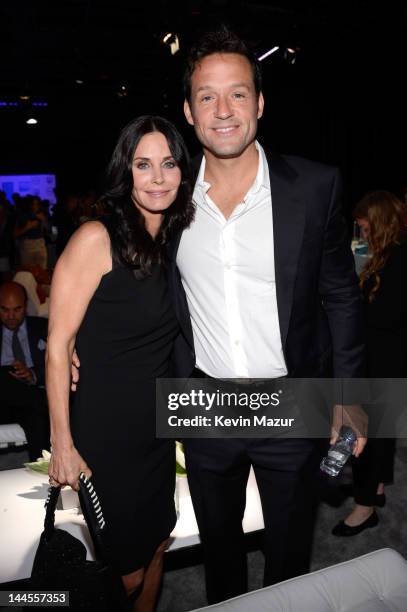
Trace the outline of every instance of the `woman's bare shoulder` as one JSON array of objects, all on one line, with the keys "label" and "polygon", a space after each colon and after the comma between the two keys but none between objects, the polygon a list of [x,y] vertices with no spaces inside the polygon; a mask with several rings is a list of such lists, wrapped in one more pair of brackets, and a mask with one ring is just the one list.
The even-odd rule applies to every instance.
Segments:
[{"label": "woman's bare shoulder", "polygon": [[109,235],[107,230],[102,222],[96,220],[92,220],[84,223],[77,229],[70,239],[61,257],[65,261],[78,262],[74,265],[79,265],[86,268],[100,267],[104,273],[111,270],[111,248]]},{"label": "woman's bare shoulder", "polygon": [[76,231],[73,236],[82,241],[97,241],[104,240],[109,241],[109,235],[107,230],[105,226],[101,221],[97,220],[90,220],[83,223]]}]

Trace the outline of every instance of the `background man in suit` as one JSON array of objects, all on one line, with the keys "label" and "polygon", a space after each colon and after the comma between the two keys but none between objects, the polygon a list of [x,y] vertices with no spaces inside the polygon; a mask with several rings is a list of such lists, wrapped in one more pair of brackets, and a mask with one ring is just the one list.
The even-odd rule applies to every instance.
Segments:
[{"label": "background man in suit", "polygon": [[[340,204],[340,178],[337,169],[296,157],[283,157],[265,152],[256,140],[257,122],[264,108],[259,64],[246,45],[227,29],[205,35],[190,52],[184,81],[186,117],[204,148],[194,192],[196,219],[174,245],[171,281],[182,331],[174,351],[177,375],[219,379],[242,378],[280,379],[284,377],[363,376],[363,350],[360,294]],[[312,439],[184,439],[188,478],[204,550],[208,599],[210,604],[247,591],[247,572],[242,529],[246,486],[250,465],[254,468],[262,503],[265,526],[265,584],[271,584],[308,571],[312,536],[316,455]],[[353,452],[358,456],[366,441],[360,437]]]},{"label": "background man in suit", "polygon": [[42,449],[49,449],[49,440],[48,419],[46,398],[44,390],[45,354],[47,334],[47,319],[26,316],[27,295],[23,287],[17,283],[12,282],[1,285],[0,290],[0,355],[1,359],[0,382],[2,399],[0,413],[0,423],[19,423],[26,433],[30,460],[34,460],[41,455]]}]

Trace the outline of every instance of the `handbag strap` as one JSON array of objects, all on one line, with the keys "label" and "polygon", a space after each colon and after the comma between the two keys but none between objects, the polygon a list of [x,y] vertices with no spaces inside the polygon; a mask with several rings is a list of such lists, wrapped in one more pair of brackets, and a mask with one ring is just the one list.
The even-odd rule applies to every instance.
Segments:
[{"label": "handbag strap", "polygon": [[57,503],[60,493],[60,486],[56,487],[49,486],[48,491],[48,495],[45,504],[46,511],[44,523],[44,532],[48,535],[53,530],[55,521],[55,512]]},{"label": "handbag strap", "polygon": [[106,524],[98,497],[91,479],[88,479],[82,472],[79,477],[79,498],[82,511],[88,527],[94,540],[100,536],[105,528]]},{"label": "handbag strap", "polygon": [[[82,472],[79,477],[79,498],[82,511],[86,522],[92,537],[97,538],[102,532],[105,529],[106,525],[100,503],[94,487],[90,479],[85,476]],[[60,495],[61,487],[53,487],[49,486],[48,495],[45,504],[46,511],[44,523],[44,530],[47,536],[53,531],[55,523],[55,516],[56,506]]]}]

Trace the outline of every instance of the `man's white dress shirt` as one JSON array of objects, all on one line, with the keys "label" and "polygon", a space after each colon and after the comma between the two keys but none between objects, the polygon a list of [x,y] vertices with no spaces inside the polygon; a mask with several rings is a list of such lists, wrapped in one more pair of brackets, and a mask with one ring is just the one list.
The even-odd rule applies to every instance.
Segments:
[{"label": "man's white dress shirt", "polygon": [[274,378],[287,375],[287,371],[282,349],[276,295],[272,207],[268,163],[262,147],[256,142],[259,158],[258,172],[255,181],[242,202],[237,205],[229,218],[225,218],[208,194],[211,185],[204,180],[205,170],[205,156],[202,161],[193,196],[196,207],[195,221],[183,232],[177,256],[177,261],[191,316],[196,357],[196,366],[210,376],[217,378]]}]

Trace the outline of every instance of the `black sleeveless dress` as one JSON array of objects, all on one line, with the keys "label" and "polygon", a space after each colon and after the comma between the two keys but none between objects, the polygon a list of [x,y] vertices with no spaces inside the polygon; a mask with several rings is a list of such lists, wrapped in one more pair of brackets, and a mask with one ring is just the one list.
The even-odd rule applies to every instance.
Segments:
[{"label": "black sleeveless dress", "polygon": [[151,276],[138,281],[130,269],[114,264],[112,271],[104,275],[90,303],[77,335],[76,346],[81,363],[80,380],[71,412],[71,427],[74,444],[93,472],[93,479],[109,530],[109,543],[112,550],[113,561],[122,576],[147,565],[159,544],[168,537],[176,522],[174,503],[175,469],[175,449],[173,440],[155,439],[155,378],[168,376],[168,362],[174,339],[178,332],[178,327],[167,290],[164,272],[158,264],[153,267]]}]

